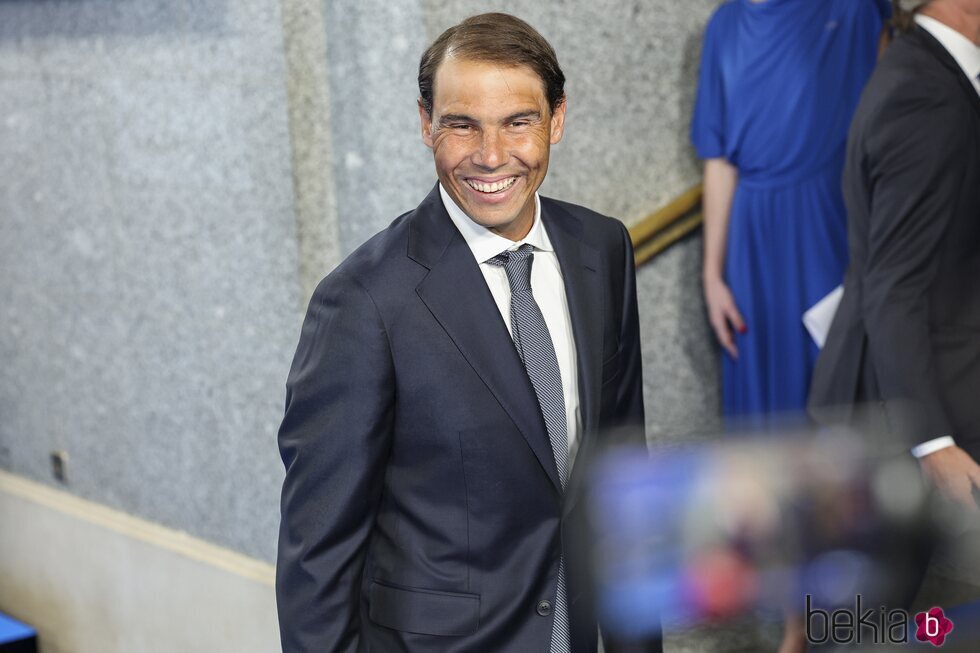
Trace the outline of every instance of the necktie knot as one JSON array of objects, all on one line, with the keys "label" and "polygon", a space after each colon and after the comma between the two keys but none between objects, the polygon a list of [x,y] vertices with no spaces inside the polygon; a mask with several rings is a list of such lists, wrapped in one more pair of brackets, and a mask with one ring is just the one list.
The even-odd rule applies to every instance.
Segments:
[{"label": "necktie knot", "polygon": [[503,252],[487,261],[491,264],[504,267],[512,293],[527,292],[531,291],[530,277],[533,260],[533,246],[525,243],[515,250]]}]

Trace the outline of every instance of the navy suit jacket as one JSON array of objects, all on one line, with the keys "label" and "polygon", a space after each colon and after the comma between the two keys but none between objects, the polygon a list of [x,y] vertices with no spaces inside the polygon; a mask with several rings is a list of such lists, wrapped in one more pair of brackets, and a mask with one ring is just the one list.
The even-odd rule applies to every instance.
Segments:
[{"label": "navy suit jacket", "polygon": [[849,220],[850,265],[844,284],[844,295],[815,369],[810,398],[810,412],[821,421],[852,420],[850,405],[856,402],[882,403],[883,411],[872,411],[871,419],[901,436],[902,447],[944,435],[954,435],[959,445],[980,461],[980,209],[980,96],[951,55],[926,31],[917,27],[889,45],[864,91],[851,126],[843,185]]},{"label": "navy suit jacket", "polygon": [[365,243],[320,283],[312,298],[288,380],[286,409],[278,440],[285,467],[276,593],[284,652],[538,652],[549,650],[553,617],[538,605],[555,597],[560,555],[568,561],[573,653],[594,652],[596,633],[579,564],[579,539],[572,535],[585,503],[577,500],[583,465],[607,429],[631,425],[642,439],[643,406],[634,263],[629,237],[621,223],[578,206],[541,198],[541,216],[561,266],[577,351],[583,435],[567,491],[562,494],[546,428],[532,386],[471,250],[448,216],[436,186],[420,206]]}]

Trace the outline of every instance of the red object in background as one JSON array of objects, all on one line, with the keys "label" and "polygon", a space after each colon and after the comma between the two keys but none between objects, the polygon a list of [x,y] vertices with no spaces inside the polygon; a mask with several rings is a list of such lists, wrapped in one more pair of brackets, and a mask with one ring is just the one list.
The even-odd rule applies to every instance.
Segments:
[{"label": "red object in background", "polygon": [[751,606],[756,599],[759,585],[757,574],[752,566],[744,557],[729,549],[720,548],[707,551],[696,556],[689,561],[685,575],[685,585],[694,605],[705,619],[720,620],[736,616]]}]

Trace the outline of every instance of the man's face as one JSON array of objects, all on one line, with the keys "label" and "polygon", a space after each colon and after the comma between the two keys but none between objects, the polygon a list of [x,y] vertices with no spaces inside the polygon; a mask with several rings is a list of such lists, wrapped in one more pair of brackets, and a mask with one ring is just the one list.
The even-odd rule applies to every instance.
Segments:
[{"label": "man's face", "polygon": [[534,195],[546,176],[550,147],[562,138],[565,102],[552,112],[546,99],[543,82],[531,69],[448,57],[436,71],[431,116],[419,105],[423,142],[432,149],[439,180],[451,197],[473,221],[511,240],[519,240],[527,234],[533,222],[535,204]]}]

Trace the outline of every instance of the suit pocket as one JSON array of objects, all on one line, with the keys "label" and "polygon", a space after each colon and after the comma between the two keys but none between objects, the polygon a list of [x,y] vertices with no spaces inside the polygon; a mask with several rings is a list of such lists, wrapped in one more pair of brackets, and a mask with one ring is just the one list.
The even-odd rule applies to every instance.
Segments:
[{"label": "suit pocket", "polygon": [[372,621],[382,626],[409,633],[443,636],[459,636],[472,634],[477,630],[479,623],[480,595],[398,587],[372,580],[369,591],[369,616]]}]

